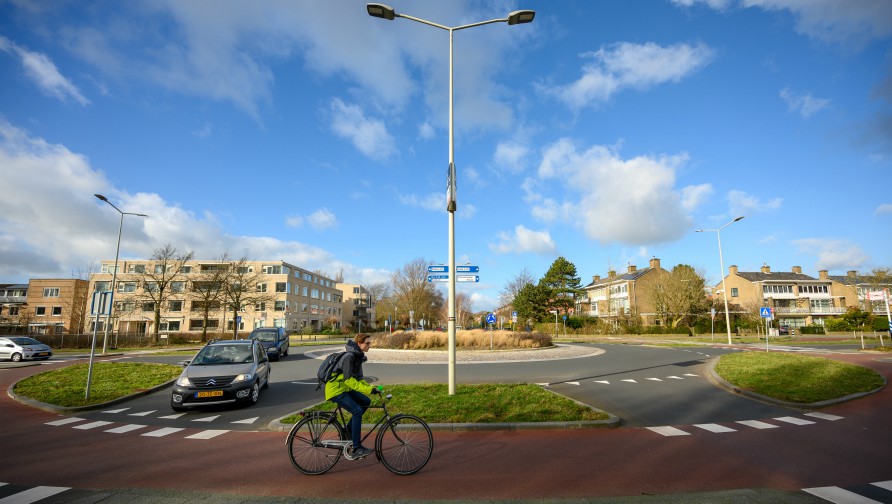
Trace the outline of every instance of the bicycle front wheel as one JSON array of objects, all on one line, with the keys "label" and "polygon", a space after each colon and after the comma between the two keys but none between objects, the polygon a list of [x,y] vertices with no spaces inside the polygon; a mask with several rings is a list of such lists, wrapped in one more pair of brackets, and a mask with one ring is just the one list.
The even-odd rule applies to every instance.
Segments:
[{"label": "bicycle front wheel", "polygon": [[292,465],[300,472],[310,475],[316,475],[324,473],[333,467],[338,461],[342,453],[342,447],[333,442],[344,440],[344,432],[340,424],[327,416],[314,415],[303,418],[290,432],[287,441],[287,447]]},{"label": "bicycle front wheel", "polygon": [[377,437],[375,446],[380,459],[387,469],[396,474],[403,475],[413,474],[423,468],[431,457],[433,448],[433,440],[430,428],[422,419],[413,415],[402,414],[392,417],[381,429]]}]

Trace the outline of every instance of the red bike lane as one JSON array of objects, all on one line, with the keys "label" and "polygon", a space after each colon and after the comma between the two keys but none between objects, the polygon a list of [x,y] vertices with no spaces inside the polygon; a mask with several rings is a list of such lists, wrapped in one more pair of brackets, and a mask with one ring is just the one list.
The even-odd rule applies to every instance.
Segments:
[{"label": "red bike lane", "polygon": [[[717,433],[693,426],[676,426],[689,435],[666,437],[644,428],[558,430],[436,431],[433,458],[423,470],[412,476],[395,476],[371,457],[362,461],[341,460],[327,475],[305,476],[292,468],[285,447],[285,432],[230,432],[215,438],[202,440],[179,437],[150,438],[134,433],[118,434],[46,424],[63,417],[24,406],[4,396],[0,401],[0,441],[3,445],[4,464],[0,465],[0,481],[22,484],[67,486],[88,489],[141,488],[178,489],[215,493],[333,498],[424,499],[523,499],[658,495],[746,488],[800,489],[815,486],[852,485],[892,479],[892,433],[890,429],[892,391],[887,387],[879,393],[820,410],[840,418],[830,421],[794,414],[813,423],[799,425],[758,418],[777,427],[756,430],[734,423],[721,424],[731,431]],[[880,370],[889,380],[892,364],[873,355],[854,355],[841,358]],[[0,371],[0,386],[8,387],[15,375],[31,374],[18,370]]]}]

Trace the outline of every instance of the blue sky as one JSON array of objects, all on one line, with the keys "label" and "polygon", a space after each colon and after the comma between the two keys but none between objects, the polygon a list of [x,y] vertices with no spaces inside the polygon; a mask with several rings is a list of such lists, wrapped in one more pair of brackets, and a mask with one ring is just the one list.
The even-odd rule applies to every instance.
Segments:
[{"label": "blue sky", "polygon": [[[752,272],[767,263],[776,272],[800,266],[807,275],[824,268],[835,274],[892,264],[892,2],[885,0],[447,1],[404,1],[392,4],[396,11],[451,26],[498,18],[517,8],[537,10],[532,25],[498,23],[455,32],[455,155],[457,174],[456,261],[480,266],[480,284],[458,284],[480,310],[495,308],[501,288],[525,268],[538,279],[559,255],[574,263],[585,284],[595,275],[660,258],[665,268],[683,262],[701,270],[711,283],[721,280],[715,233],[694,233],[699,228],[717,228],[740,214],[747,218],[721,231],[725,265]],[[403,19],[388,21],[367,16],[364,2],[154,0],[129,2],[0,0],[0,283],[65,276],[113,258],[119,215],[92,195],[101,192],[124,211],[150,214],[149,219],[126,217],[120,256],[145,259],[166,242],[206,259],[228,255],[285,261],[362,283],[381,281],[415,257],[447,263],[448,32]]]}]

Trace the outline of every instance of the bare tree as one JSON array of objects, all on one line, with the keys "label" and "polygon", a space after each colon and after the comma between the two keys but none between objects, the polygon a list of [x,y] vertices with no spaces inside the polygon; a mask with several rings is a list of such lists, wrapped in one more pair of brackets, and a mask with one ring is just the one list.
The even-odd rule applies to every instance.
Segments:
[{"label": "bare tree", "polygon": [[[229,263],[223,283],[223,294],[222,299],[224,303],[223,319],[226,320],[226,313],[229,308],[235,312],[243,311],[250,305],[255,309],[260,308],[262,312],[267,310],[265,303],[275,303],[275,293],[263,291],[259,287],[262,282],[262,272],[255,271],[249,266],[247,258],[243,257],[236,261]],[[233,337],[237,336],[237,324],[233,323]],[[221,261],[226,257],[225,253]]]},{"label": "bare tree", "polygon": [[504,307],[513,306],[517,294],[527,285],[535,285],[537,281],[532,275],[526,267],[521,272],[508,282],[503,288],[500,293],[500,305]]},{"label": "bare tree", "polygon": [[662,318],[667,325],[673,328],[677,327],[681,322],[706,309],[706,301],[704,288],[705,282],[702,275],[689,265],[678,264],[667,274],[660,274],[656,282],[651,286],[649,294],[653,302],[656,313]]},{"label": "bare tree", "polygon": [[[190,290],[192,301],[192,312],[198,311],[203,315],[202,342],[207,341],[207,330],[211,312],[218,312],[225,297],[225,283],[230,271],[229,257],[225,253],[221,256],[219,265],[203,265],[201,271],[197,273],[197,277],[193,276],[191,283]],[[220,331],[225,333],[225,328],[221,326]],[[223,319],[225,324],[225,310]]]},{"label": "bare tree", "polygon": [[422,258],[418,258],[411,261],[392,274],[392,287],[397,309],[408,317],[410,311],[414,313],[414,321],[423,319],[430,320],[438,314],[444,301],[442,294],[434,288],[432,284],[427,282],[428,266],[432,263]]},{"label": "bare tree", "polygon": [[143,275],[143,290],[142,297],[144,301],[153,305],[154,316],[153,333],[152,339],[154,344],[159,344],[159,334],[162,305],[167,301],[172,292],[171,286],[174,281],[179,281],[185,278],[182,272],[183,266],[194,257],[192,252],[180,253],[169,243],[164,246],[154,250],[152,255],[153,267],[146,269]]}]

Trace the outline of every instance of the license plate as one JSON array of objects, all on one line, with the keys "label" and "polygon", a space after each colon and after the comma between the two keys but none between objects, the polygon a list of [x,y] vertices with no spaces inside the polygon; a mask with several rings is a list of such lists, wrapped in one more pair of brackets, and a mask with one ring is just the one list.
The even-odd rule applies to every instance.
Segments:
[{"label": "license plate", "polygon": [[48,352],[40,352],[35,354],[37,356],[44,356],[49,355]]},{"label": "license plate", "polygon": [[196,398],[219,397],[223,396],[223,391],[221,390],[217,390],[215,391],[207,391],[197,392],[196,394]]}]

